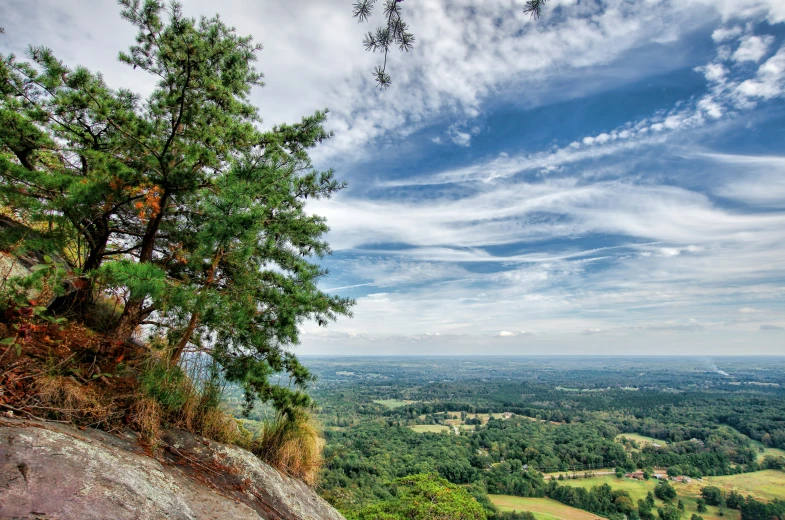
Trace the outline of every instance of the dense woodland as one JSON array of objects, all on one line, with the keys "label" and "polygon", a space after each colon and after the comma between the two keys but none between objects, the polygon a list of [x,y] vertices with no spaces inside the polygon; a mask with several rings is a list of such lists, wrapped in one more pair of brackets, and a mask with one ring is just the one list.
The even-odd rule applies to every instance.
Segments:
[{"label": "dense woodland", "polygon": [[[783,470],[785,461],[779,453],[785,432],[785,362],[780,359],[722,359],[722,369],[732,375],[721,375],[712,364],[701,360],[669,359],[623,359],[470,358],[386,359],[384,363],[371,359],[310,358],[305,361],[321,377],[313,390],[327,439],[326,464],[319,487],[323,495],[350,516],[356,511],[397,498],[389,483],[410,475],[431,475],[462,486],[486,507],[487,516],[500,515],[486,498],[488,494],[545,497],[610,518],[682,518],[677,502],[666,503],[659,496],[668,497],[667,482],[650,503],[637,503],[628,493],[606,484],[587,489],[571,486],[570,477],[644,470],[648,478],[658,472],[694,478],[755,472],[765,469]],[[739,511],[743,518],[774,518],[783,504],[744,497],[734,500],[733,493],[721,506]],[[416,427],[448,425],[441,433],[421,433]],[[641,443],[635,439],[636,434],[660,440],[661,444]],[[452,427],[459,418],[462,424],[457,435]],[[551,480],[545,473],[561,474]],[[708,505],[720,504],[716,497]]]}]

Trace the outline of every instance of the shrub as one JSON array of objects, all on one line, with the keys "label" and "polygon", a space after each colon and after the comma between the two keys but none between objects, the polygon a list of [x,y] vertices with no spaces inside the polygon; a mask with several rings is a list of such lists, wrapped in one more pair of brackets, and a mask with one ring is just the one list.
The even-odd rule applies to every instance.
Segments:
[{"label": "shrub", "polygon": [[[394,480],[390,485],[392,498],[386,501],[366,507],[346,517],[351,520],[487,520],[487,514],[481,505],[463,488],[435,475],[427,474],[419,474]],[[524,512],[523,516],[503,516],[499,518],[528,518]]]}]

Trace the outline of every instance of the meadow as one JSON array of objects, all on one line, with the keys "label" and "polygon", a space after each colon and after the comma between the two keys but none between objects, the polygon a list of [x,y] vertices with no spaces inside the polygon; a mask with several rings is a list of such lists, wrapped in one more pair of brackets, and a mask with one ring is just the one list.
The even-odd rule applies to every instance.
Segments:
[{"label": "meadow", "polygon": [[662,446],[669,444],[666,440],[658,439],[638,434],[632,433],[622,433],[615,438],[618,440],[624,438],[635,441],[639,446],[655,444]]},{"label": "meadow", "polygon": [[414,431],[420,433],[440,433],[444,431],[450,431],[451,429],[450,427],[442,425],[414,425],[409,427]]},{"label": "meadow", "polygon": [[384,400],[373,400],[374,403],[382,405],[392,409],[400,408],[415,403],[416,401],[407,400],[389,399]]},{"label": "meadow", "polygon": [[[724,516],[719,516],[717,507],[709,506],[707,513],[697,513],[697,506],[696,501],[701,495],[701,488],[708,486],[716,486],[726,491],[735,490],[745,496],[749,495],[767,501],[774,499],[785,499],[785,472],[773,470],[765,470],[756,472],[725,476],[711,477],[705,477],[703,481],[693,480],[689,483],[670,482],[685,505],[686,519],[694,513],[699,514],[706,520],[735,519],[740,518],[739,511],[725,509]],[[644,499],[649,491],[653,491],[657,482],[654,478],[647,481],[624,478],[620,479],[612,475],[608,475],[572,480],[560,481],[560,485],[565,485],[589,489],[595,486],[607,484],[615,490],[623,490],[629,493],[634,502],[640,499]],[[661,501],[657,500],[657,506],[662,505]]]},{"label": "meadow", "polygon": [[546,498],[528,498],[506,495],[488,495],[493,504],[501,511],[516,511],[520,512],[527,511],[534,513],[537,520],[602,520],[602,517],[592,513],[565,505],[557,501]]}]

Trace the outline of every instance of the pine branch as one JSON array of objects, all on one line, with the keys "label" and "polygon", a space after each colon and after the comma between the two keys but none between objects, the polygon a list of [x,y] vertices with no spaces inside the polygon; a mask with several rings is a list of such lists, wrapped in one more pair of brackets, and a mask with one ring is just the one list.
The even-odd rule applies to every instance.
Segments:
[{"label": "pine branch", "polygon": [[[415,38],[413,34],[408,31],[408,25],[403,21],[399,4],[404,0],[386,0],[383,11],[385,19],[385,24],[378,27],[375,32],[368,32],[364,38],[363,43],[366,50],[372,52],[380,52],[384,54],[382,65],[377,66],[373,72],[377,85],[383,90],[389,87],[392,83],[390,75],[386,71],[387,61],[391,46],[396,45],[400,51],[407,52],[413,48]],[[360,23],[368,20],[372,14],[376,0],[358,0],[353,7],[353,15]]]},{"label": "pine branch", "polygon": [[[391,76],[386,71],[387,61],[391,46],[396,45],[401,52],[408,52],[413,48],[415,40],[414,35],[408,31],[408,26],[401,16],[401,9],[399,5],[404,0],[386,0],[384,7],[385,24],[378,27],[375,32],[369,31],[363,39],[363,45],[368,52],[382,52],[384,55],[382,64],[375,67],[373,74],[380,89],[385,90],[392,84]],[[361,23],[368,21],[372,15],[376,0],[357,0],[353,5],[353,16]],[[530,14],[532,18],[537,19],[541,16],[542,10],[547,0],[527,0],[523,13]]]},{"label": "pine branch", "polygon": [[528,0],[524,8],[524,14],[530,14],[533,19],[538,19],[541,15],[542,6],[543,7],[547,0]]}]

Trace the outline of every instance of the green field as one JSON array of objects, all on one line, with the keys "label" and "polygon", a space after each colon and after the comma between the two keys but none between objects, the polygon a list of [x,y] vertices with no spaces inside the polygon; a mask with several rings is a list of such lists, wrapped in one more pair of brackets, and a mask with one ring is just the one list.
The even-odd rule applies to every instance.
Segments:
[{"label": "green field", "polygon": [[653,490],[657,481],[653,479],[647,481],[643,481],[625,478],[619,479],[612,475],[600,476],[582,479],[559,481],[559,485],[565,485],[589,489],[595,486],[600,486],[606,483],[615,490],[623,490],[628,492],[635,503],[639,499],[644,499],[648,491]]},{"label": "green field", "polygon": [[529,511],[535,514],[537,520],[603,520],[599,516],[580,509],[573,508],[556,501],[546,498],[527,498],[504,495],[488,495],[491,501],[502,511]]},{"label": "green field", "polygon": [[758,456],[758,461],[762,461],[764,457],[768,456],[779,457],[785,457],[785,450],[774,448],[765,448],[763,452]]},{"label": "green field", "polygon": [[[640,499],[644,499],[649,491],[653,491],[658,480],[653,479],[643,481],[624,478],[620,480],[614,476],[601,476],[583,479],[564,481],[563,485],[587,488],[607,484],[615,490],[623,490],[628,492],[635,503]],[[696,499],[700,497],[700,489],[705,486],[714,485],[705,480],[703,483],[696,481],[689,484],[671,483],[678,494],[678,498],[684,501],[685,507],[685,513],[684,518],[689,518],[693,513],[697,513]],[[724,519],[737,520],[741,517],[738,510],[726,510],[724,517],[718,516],[716,507],[710,506],[707,513],[699,513],[706,520],[720,520]],[[657,508],[663,504],[660,500],[656,500]]]},{"label": "green field", "polygon": [[450,431],[451,429],[450,427],[442,425],[415,425],[409,427],[416,432],[421,433],[429,432],[430,433],[439,433],[443,431]]},{"label": "green field", "polygon": [[625,433],[617,436],[616,439],[619,440],[622,436],[630,440],[634,440],[636,442],[641,446],[647,444],[653,444],[655,443],[663,446],[669,443],[664,440],[654,438],[633,433]]},{"label": "green field", "polygon": [[779,499],[785,499],[785,472],[776,470],[766,470],[727,476],[711,477],[705,477],[702,483],[695,481],[675,487],[680,493],[683,486],[691,494],[698,494],[701,488],[707,485],[716,486],[726,490],[735,489],[745,496],[750,495],[754,497],[766,500]]},{"label": "green field", "polygon": [[[702,482],[695,480],[686,484],[671,482],[679,497],[685,503],[685,518],[689,518],[693,513],[697,513],[696,499],[700,497],[701,489],[706,486],[716,486],[727,491],[734,489],[745,496],[749,495],[764,500],[785,499],[785,472],[774,470],[766,470],[757,472],[726,476],[712,477],[705,477]],[[560,481],[559,484],[586,488],[607,484],[614,489],[627,491],[630,495],[634,502],[645,497],[648,491],[653,490],[656,484],[657,480],[642,481],[624,478],[620,479],[610,475],[574,480]],[[717,508],[709,506],[709,512],[700,514],[705,520],[736,519],[740,518],[739,511],[731,510],[726,510],[724,517],[717,516]],[[661,505],[658,499],[657,504]]]},{"label": "green field", "polygon": [[392,409],[398,408],[412,404],[417,401],[406,400],[388,399],[386,400],[373,400],[374,403],[382,405]]}]

